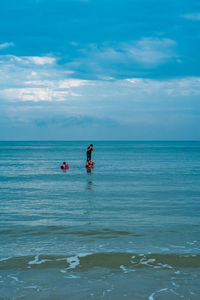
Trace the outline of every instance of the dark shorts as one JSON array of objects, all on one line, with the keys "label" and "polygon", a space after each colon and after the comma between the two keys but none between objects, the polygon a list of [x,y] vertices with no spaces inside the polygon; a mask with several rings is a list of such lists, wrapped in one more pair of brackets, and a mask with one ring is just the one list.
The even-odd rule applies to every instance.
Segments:
[{"label": "dark shorts", "polygon": [[87,161],[90,160],[91,160],[91,153],[88,153],[87,151]]}]

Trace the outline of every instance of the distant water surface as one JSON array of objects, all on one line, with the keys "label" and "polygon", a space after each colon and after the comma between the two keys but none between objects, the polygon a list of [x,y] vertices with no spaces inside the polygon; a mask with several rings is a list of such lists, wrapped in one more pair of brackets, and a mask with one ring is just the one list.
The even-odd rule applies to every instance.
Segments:
[{"label": "distant water surface", "polygon": [[[200,299],[200,149],[200,142],[94,142],[93,159],[96,163],[95,168],[89,171],[85,170],[86,148],[92,142],[0,142],[0,299],[111,299],[147,299],[152,300],[161,299]],[[63,161],[69,162],[69,170],[63,171],[58,168]]]}]

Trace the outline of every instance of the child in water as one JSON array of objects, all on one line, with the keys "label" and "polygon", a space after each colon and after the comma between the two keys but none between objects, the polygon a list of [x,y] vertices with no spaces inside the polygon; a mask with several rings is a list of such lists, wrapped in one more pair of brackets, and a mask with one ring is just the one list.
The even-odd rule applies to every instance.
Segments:
[{"label": "child in water", "polygon": [[68,169],[69,165],[70,164],[66,164],[66,162],[62,162],[64,163],[59,167],[64,170]]},{"label": "child in water", "polygon": [[92,160],[87,160],[86,165],[85,167],[88,168],[92,168],[95,163],[96,162],[90,161]]}]

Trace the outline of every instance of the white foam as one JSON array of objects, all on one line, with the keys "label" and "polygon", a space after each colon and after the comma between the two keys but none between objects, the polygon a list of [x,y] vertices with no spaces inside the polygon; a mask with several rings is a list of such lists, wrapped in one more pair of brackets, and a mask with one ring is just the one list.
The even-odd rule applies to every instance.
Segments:
[{"label": "white foam", "polygon": [[38,286],[33,285],[29,286],[23,288],[25,289],[36,289],[39,293],[40,289]]},{"label": "white foam", "polygon": [[189,242],[187,242],[187,244],[191,245],[195,245],[193,244],[197,243],[196,239],[195,241]]},{"label": "white foam", "polygon": [[173,267],[167,264],[160,264],[163,268],[172,269],[173,269]]},{"label": "white foam", "polygon": [[78,257],[79,256],[74,256],[67,258],[67,260],[68,264],[69,262],[69,267],[66,269],[73,269],[77,267],[80,263],[80,261]]},{"label": "white foam", "polygon": [[152,259],[145,260],[145,258],[144,258],[140,260],[140,264],[145,265],[151,266],[152,265],[148,265],[155,262],[155,259],[151,258]]},{"label": "white foam", "polygon": [[30,265],[37,264],[41,264],[51,260],[47,259],[45,259],[39,260],[39,255],[38,255],[34,257],[36,258],[34,260],[29,262],[28,264],[32,264]]},{"label": "white foam", "polygon": [[35,256],[35,260],[29,262],[28,264],[37,264],[39,262],[38,258],[39,260],[39,256]]},{"label": "white foam", "polygon": [[87,255],[91,255],[91,253],[86,252],[84,253],[80,253],[76,255],[71,257],[67,257],[66,260],[69,264],[69,267],[66,269],[73,269],[77,267],[80,263],[80,262],[79,258],[89,256]]},{"label": "white foam", "polygon": [[0,258],[0,261],[4,261],[10,259],[12,257],[9,257],[5,258]]},{"label": "white foam", "polygon": [[108,290],[104,290],[102,294],[103,298],[106,294],[107,293],[113,292],[112,291],[112,289],[106,289]]},{"label": "white foam", "polygon": [[85,252],[86,253],[81,253],[76,256],[80,257],[85,257],[91,255],[93,253],[89,253]]},{"label": "white foam", "polygon": [[172,282],[172,285],[176,287],[179,287],[179,285],[174,282]]},{"label": "white foam", "polygon": [[74,275],[70,274],[72,275],[64,276],[64,278],[71,279],[79,279],[81,277],[79,276]]},{"label": "white foam", "polygon": [[149,296],[149,300],[155,300],[154,297],[156,294],[161,292],[169,290],[167,289],[169,288],[166,288],[159,290],[153,293]]},{"label": "white foam", "polygon": [[126,268],[125,266],[121,265],[120,268],[120,270],[121,268],[124,273],[135,272],[135,270]]},{"label": "white foam", "polygon": [[125,268],[126,267],[122,265],[121,264],[120,269],[122,269],[124,273],[127,273],[127,269]]},{"label": "white foam", "polygon": [[62,273],[66,273],[67,271],[63,269],[59,271]]},{"label": "white foam", "polygon": [[16,281],[16,282],[23,283],[24,281],[19,280],[16,276],[10,275],[6,276],[8,277]]},{"label": "white foam", "polygon": [[171,248],[176,248],[185,249],[186,247],[185,246],[175,245],[171,245]]},{"label": "white foam", "polygon": [[184,298],[185,297],[176,292],[172,289],[170,289],[170,293],[171,292],[177,296],[182,297],[180,298]]},{"label": "white foam", "polygon": [[195,293],[191,291],[190,292],[191,295],[195,295]]}]

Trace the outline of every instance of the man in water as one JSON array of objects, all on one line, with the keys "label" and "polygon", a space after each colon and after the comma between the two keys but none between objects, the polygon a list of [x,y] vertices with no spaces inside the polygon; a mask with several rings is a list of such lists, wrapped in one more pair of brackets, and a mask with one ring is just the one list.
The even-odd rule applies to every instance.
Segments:
[{"label": "man in water", "polygon": [[93,150],[93,144],[91,144],[87,149],[87,161],[90,161],[91,159],[91,153]]}]

